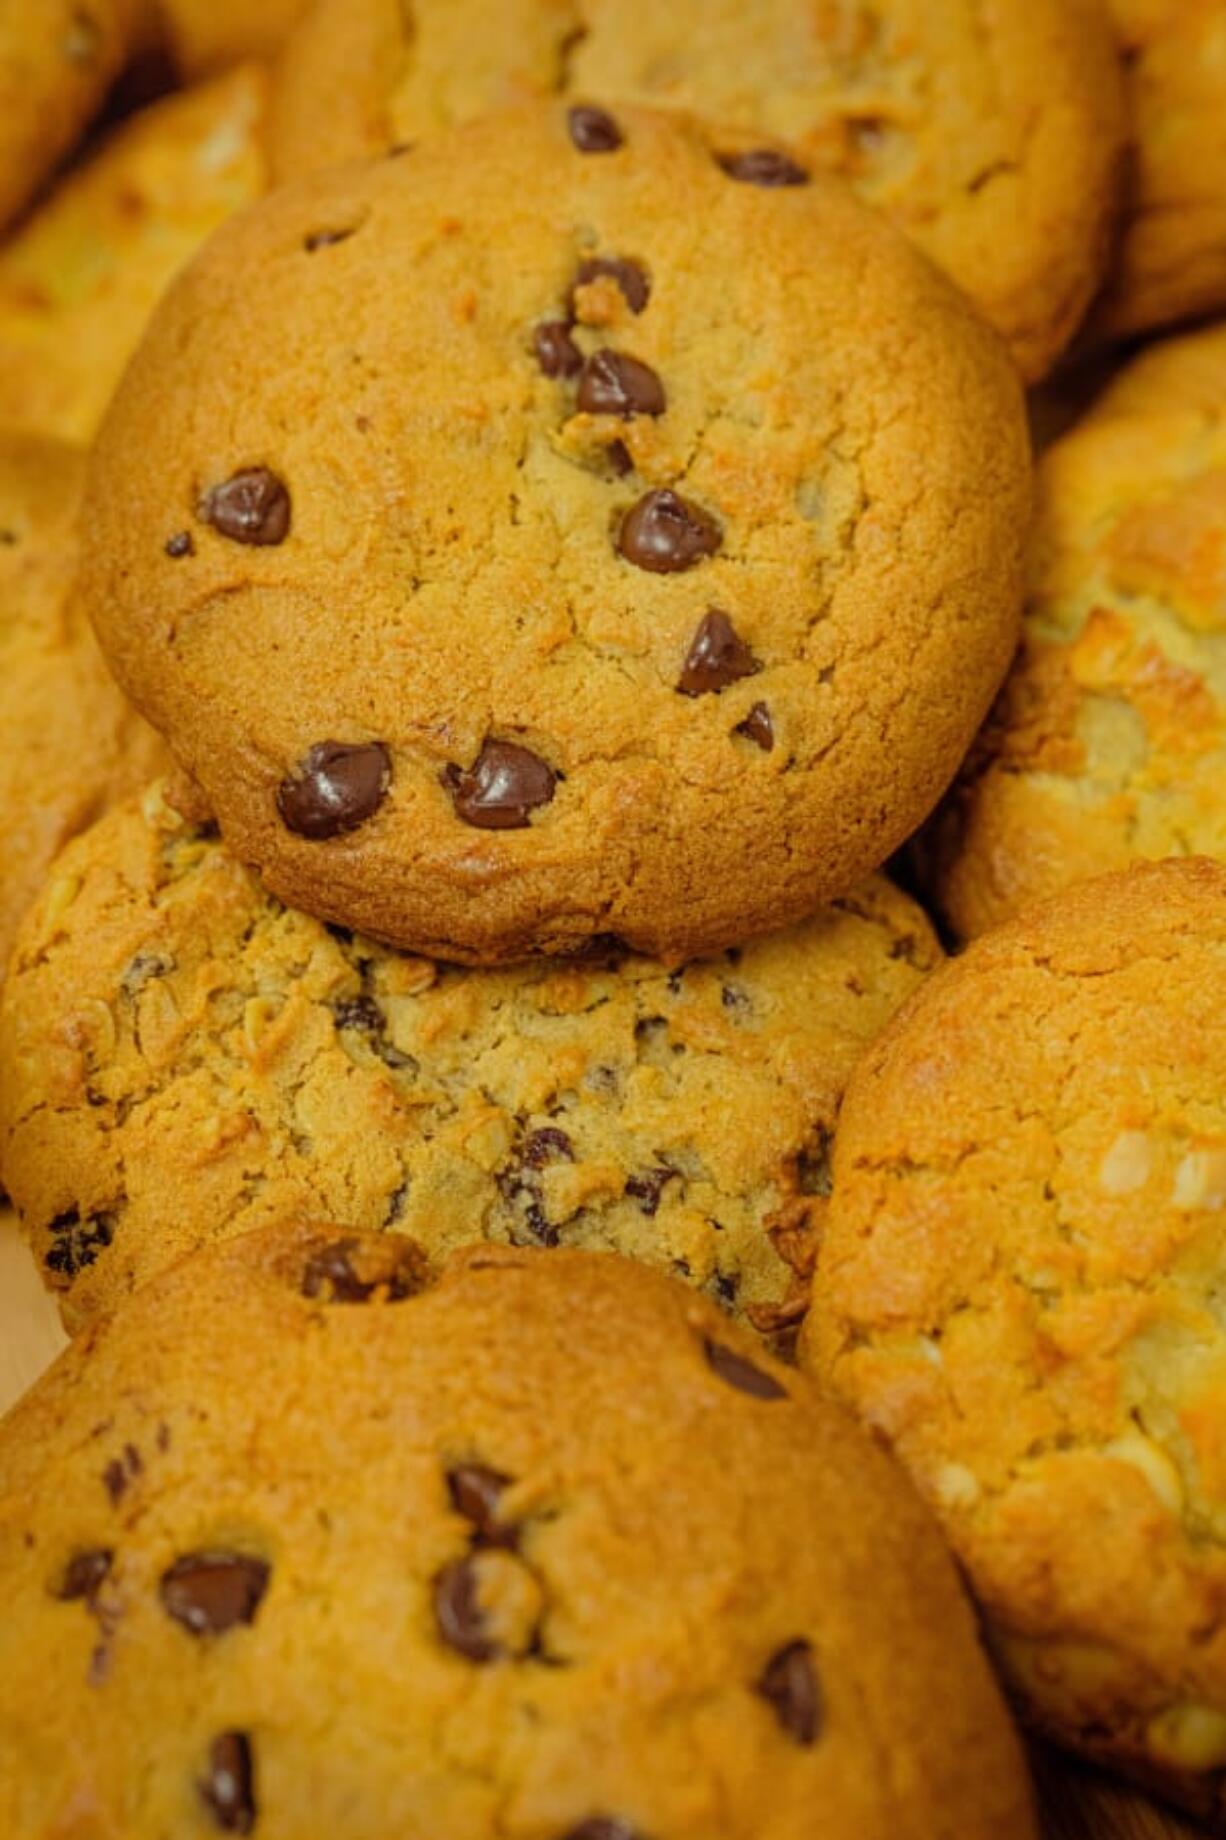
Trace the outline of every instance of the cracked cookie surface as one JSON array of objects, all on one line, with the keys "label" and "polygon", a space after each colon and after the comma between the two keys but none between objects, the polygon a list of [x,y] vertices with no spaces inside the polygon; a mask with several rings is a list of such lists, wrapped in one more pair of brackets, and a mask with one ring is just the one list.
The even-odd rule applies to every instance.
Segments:
[{"label": "cracked cookie surface", "polygon": [[80,1829],[137,1840],[239,1833],[266,1840],[448,1836],[457,1840],[801,1840],[819,1829],[833,1840],[1034,1840],[1021,1759],[945,1548],[902,1474],[851,1422],[694,1293],[624,1260],[479,1247],[451,1261],[433,1286],[412,1242],[301,1225],[244,1236],[184,1261],[69,1351],[0,1428],[0,1821],[7,1840],[41,1840]]},{"label": "cracked cookie surface", "polygon": [[983,938],[933,976],[864,1058],[846,1094],[802,1360],[890,1442],[938,1513],[987,1617],[994,1646],[1028,1712],[1062,1742],[1130,1770],[1202,1814],[1221,1818],[1226,1742],[1226,1476],[1222,1435],[1226,1356],[1220,1283],[1226,1243],[1226,1036],[1221,1017],[1226,965],[1226,866],[1200,859],[1144,865],[1076,887]]},{"label": "cracked cookie surface", "polygon": [[797,928],[709,961],[669,966],[621,954],[477,972],[402,956],[281,906],[214,840],[177,816],[157,789],[101,823],[61,858],[15,952],[0,1029],[4,1177],[70,1326],[96,1316],[182,1252],[219,1235],[304,1214],[414,1235],[433,1254],[478,1233],[531,1246],[618,1250],[673,1270],[767,1332],[787,1327],[802,1309],[812,1245],[828,1185],[826,1156],[843,1086],[858,1055],[942,955],[922,911],[880,877]]},{"label": "cracked cookie surface", "polygon": [[273,156],[287,176],[425,137],[517,96],[558,94],[582,103],[628,101],[690,109],[716,122],[789,140],[807,162],[847,178],[865,200],[892,217],[968,294],[1005,338],[1030,380],[1044,374],[1074,332],[1104,270],[1122,149],[1123,111],[1114,45],[1098,5],[1068,0],[872,0],[675,0],[667,7],[640,0],[319,0],[286,49],[273,110]]},{"label": "cracked cookie surface", "polygon": [[86,582],[93,617],[120,678],[204,789],[230,844],[288,902],[406,948],[474,963],[568,950],[609,931],[662,957],[712,950],[794,921],[849,889],[917,825],[953,772],[1003,672],[1015,635],[1030,472],[1017,380],[992,333],[889,226],[781,151],[707,131],[683,116],[624,109],[602,121],[618,145],[592,151],[590,114],[544,105],[485,118],[406,155],[288,186],[222,229],[164,302],[116,397],[93,458]]}]

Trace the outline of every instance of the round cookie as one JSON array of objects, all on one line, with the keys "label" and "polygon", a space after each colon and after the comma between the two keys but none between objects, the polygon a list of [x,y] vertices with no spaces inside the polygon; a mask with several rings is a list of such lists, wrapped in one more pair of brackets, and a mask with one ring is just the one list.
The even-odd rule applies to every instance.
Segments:
[{"label": "round cookie", "polygon": [[1075,888],[978,941],[930,979],[861,1063],[845,1097],[802,1360],[889,1442],[938,1513],[987,1617],[992,1643],[1026,1711],[1060,1742],[1122,1767],[1220,1822],[1226,1757],[1226,1633],[1219,1612],[1226,1586],[1226,1481],[1222,1436],[1226,1349],[1219,1295],[1226,1240],[1226,866],[1194,859],[1137,867]]},{"label": "round cookie", "polygon": [[828,1180],[826,1155],[843,1087],[859,1054],[942,955],[921,910],[881,878],[801,926],[710,962],[672,966],[613,955],[492,972],[449,968],[396,954],[280,906],[213,838],[168,807],[160,788],[109,817],[62,856],[15,952],[0,1027],[3,1175],[70,1326],[104,1312],[180,1253],[216,1236],[305,1215],[412,1234],[433,1253],[475,1233],[523,1244],[619,1250],[678,1272],[766,1332],[784,1328],[800,1314]]},{"label": "round cookie", "polygon": [[916,853],[955,932],[971,937],[1027,902],[1094,873],[1122,867],[1132,860],[1198,853],[1226,857],[1226,432],[1219,409],[1226,380],[1226,331],[1215,329],[1151,351],[1123,374],[1083,423],[1046,453],[1039,470],[1039,510],[1022,649],[958,783]]},{"label": "round cookie", "polygon": [[480,1249],[456,1257],[433,1287],[412,1244],[304,1226],[249,1236],[186,1261],[65,1356],[0,1429],[0,1818],[7,1840],[45,1840],[88,1810],[91,1831],[140,1840],[242,1833],[264,1840],[449,1836],[449,1840],[808,1840],[817,1825],[829,1840],[1034,1840],[1021,1758],[946,1551],[903,1477],[857,1428],[685,1289],[619,1260]]},{"label": "round cookie", "polygon": [[6,741],[0,756],[0,834],[5,871],[0,886],[0,972],[6,960],[19,919],[40,887],[51,860],[65,841],[90,824],[113,799],[123,797],[167,765],[161,744],[125,701],[107,671],[73,592],[78,550],[76,526],[84,468],[84,458],[73,449],[23,436],[0,434],[0,725]]},{"label": "round cookie", "polygon": [[206,792],[230,844],[288,902],[406,948],[476,963],[575,949],[609,931],[659,956],[692,955],[796,920],[853,885],[912,831],[952,775],[1002,674],[1014,642],[1030,478],[1019,389],[999,342],[902,238],[836,184],[679,116],[631,109],[601,120],[620,145],[593,152],[590,122],[548,104],[485,118],[399,158],[314,176],[227,224],[167,296],[115,399],[93,458],[86,585],[94,621],[120,679]]},{"label": "round cookie", "polygon": [[685,107],[718,122],[791,141],[804,161],[845,176],[868,202],[890,215],[963,288],[1004,336],[1028,379],[1043,375],[1075,331],[1103,273],[1116,193],[1124,120],[1114,45],[1097,0],[998,0],[987,10],[968,0],[888,0],[888,4],[823,6],[788,0],[575,0],[318,0],[285,50],[273,120],[273,155],[287,176],[427,136],[518,96],[560,94],[581,103],[620,100]]},{"label": "round cookie", "polygon": [[163,289],[216,226],[264,191],[267,181],[263,136],[267,81],[262,71],[249,65],[201,88],[168,97],[128,120],[60,183],[0,250],[0,401],[4,423],[84,443],[92,440],[108,401]]}]

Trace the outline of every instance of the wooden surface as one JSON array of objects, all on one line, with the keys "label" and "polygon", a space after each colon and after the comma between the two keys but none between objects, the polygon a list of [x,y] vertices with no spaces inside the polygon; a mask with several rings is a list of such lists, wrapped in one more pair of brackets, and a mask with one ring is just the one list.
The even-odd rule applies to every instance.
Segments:
[{"label": "wooden surface", "polygon": [[[1194,1840],[1196,1830],[1087,1771],[1081,1771],[1053,1757],[1040,1754],[1035,1761],[1045,1840]],[[55,1311],[38,1280],[36,1271],[8,1216],[0,1214],[0,1411],[7,1407],[31,1383],[64,1344]]]}]

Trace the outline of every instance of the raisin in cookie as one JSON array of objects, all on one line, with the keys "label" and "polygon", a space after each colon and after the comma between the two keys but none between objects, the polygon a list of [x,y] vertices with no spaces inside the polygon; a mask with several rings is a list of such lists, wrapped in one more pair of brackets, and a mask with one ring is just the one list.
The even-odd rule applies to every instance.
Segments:
[{"label": "raisin in cookie", "polygon": [[824,0],[494,0],[320,0],[286,48],[274,111],[273,154],[288,175],[429,135],[518,95],[559,93],[582,105],[621,99],[689,108],[716,121],[791,141],[805,163],[844,175],[867,201],[890,215],[965,290],[1003,334],[1028,378],[1043,375],[1075,330],[1103,272],[1116,197],[1124,118],[1115,51],[1097,0],[998,0],[988,9],[970,0],[877,0],[873,5]]},{"label": "raisin in cookie", "polygon": [[689,1291],[621,1260],[479,1248],[454,1258],[434,1285],[413,1242],[300,1226],[256,1233],[190,1258],[65,1355],[0,1432],[0,1826],[8,1840],[84,1832],[141,1840],[239,1833],[265,1840],[428,1840],[808,1840],[817,1827],[830,1840],[1034,1840],[1020,1757],[945,1548],[899,1471],[858,1429]]},{"label": "raisin in cookie", "polygon": [[215,840],[177,815],[158,789],[104,821],[60,859],[15,953],[0,1033],[4,1174],[49,1283],[62,1291],[65,1318],[75,1325],[111,1306],[180,1252],[215,1236],[306,1213],[413,1234],[433,1251],[476,1233],[533,1246],[615,1249],[674,1269],[767,1331],[785,1327],[803,1307],[814,1229],[827,1187],[826,1152],[843,1086],[857,1056],[941,955],[923,914],[881,878],[797,928],[711,961],[672,966],[618,955],[477,972],[405,957],[281,907]]},{"label": "raisin in cookie", "polygon": [[1226,857],[1226,434],[1220,406],[1226,392],[1226,332],[1216,329],[1155,349],[1122,375],[1084,422],[1044,455],[1039,474],[1039,512],[1023,646],[999,700],[950,798],[923,841],[924,868],[955,931],[967,937],[1004,918],[1027,900],[1132,860],[1195,853]]},{"label": "raisin in cookie", "polygon": [[834,1184],[801,1354],[894,1447],[938,1512],[987,1616],[997,1651],[1029,1713],[1063,1743],[1124,1767],[1220,1822],[1226,1761],[1226,1470],[1223,1441],[1226,1353],[1219,1289],[1226,1250],[1226,866],[1197,859],[1142,866],[1077,887],[980,940],[931,978],[863,1060],[846,1095],[834,1157]]},{"label": "raisin in cookie", "polygon": [[1019,389],[1003,350],[950,287],[883,221],[776,149],[746,148],[679,115],[622,110],[612,151],[596,151],[563,107],[544,105],[485,118],[411,153],[287,186],[222,229],[165,300],[116,397],[94,455],[86,581],[94,620],[119,677],[205,790],[231,846],[292,904],[405,948],[476,963],[572,949],[607,932],[663,957],[716,949],[799,918],[851,887],[915,827],[952,774],[1004,670],[1015,636],[1030,478]]},{"label": "raisin in cookie", "polygon": [[114,800],[127,794],[167,764],[159,741],[126,703],[106,669],[72,590],[78,549],[76,524],[85,461],[74,449],[24,436],[0,434],[0,723],[5,739],[0,755],[0,831],[5,872],[0,883],[0,972],[21,915],[39,888],[55,852]]}]

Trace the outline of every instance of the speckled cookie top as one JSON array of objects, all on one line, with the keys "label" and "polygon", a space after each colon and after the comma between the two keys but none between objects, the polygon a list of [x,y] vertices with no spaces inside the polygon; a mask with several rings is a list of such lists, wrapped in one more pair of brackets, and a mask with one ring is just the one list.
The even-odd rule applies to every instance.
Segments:
[{"label": "speckled cookie top", "polygon": [[4,1177],[70,1323],[94,1316],[191,1246],[271,1220],[321,1214],[350,1227],[406,1231],[435,1254],[479,1233],[532,1246],[621,1250],[681,1274],[765,1332],[785,1329],[802,1310],[814,1238],[828,1185],[827,1151],[843,1086],[858,1055],[941,955],[923,914],[881,879],[799,927],[711,961],[669,966],[616,953],[501,972],[460,970],[402,956],[283,908],[218,843],[180,818],[156,791],[101,824],[61,859],[17,949],[0,1034]]},{"label": "speckled cookie top", "polygon": [[1072,335],[1102,275],[1116,195],[1123,136],[1123,109],[1113,44],[1097,0],[941,0],[877,0],[873,5],[822,0],[553,0],[318,0],[288,47],[280,75],[272,145],[284,176],[423,138],[518,96],[560,94],[580,104],[622,101],[687,108],[721,123],[791,141],[806,162],[843,175],[869,203],[889,214],[968,293],[1003,334],[1028,377],[1042,375]]},{"label": "speckled cookie top", "polygon": [[600,129],[618,145],[595,150],[565,108],[544,106],[487,118],[401,157],[287,187],[220,232],[160,309],[94,450],[86,579],[93,617],[121,679],[203,785],[230,845],[291,903],[411,949],[477,962],[571,948],[609,931],[662,956],[717,948],[798,918],[851,886],[914,827],[952,772],[1003,670],[1013,639],[1030,480],[1017,384],[995,339],[892,229],[780,151],[709,133],[682,117],[625,109]]},{"label": "speckled cookie top", "polygon": [[988,1616],[1010,1675],[1038,1718],[1064,1740],[1143,1770],[1202,1810],[1218,1813],[1226,1750],[1226,1640],[1219,1612],[1226,1586],[1226,1485],[1222,1441],[1226,1354],[1219,1297],[1226,1238],[1226,866],[1192,860],[1148,865],[1080,886],[977,942],[926,984],[861,1063],[846,1096],[804,1354],[818,1372],[891,1442],[940,1514]]},{"label": "speckled cookie top", "polygon": [[89,1818],[91,1835],[138,1840],[240,1833],[264,1840],[441,1835],[470,1840],[799,1840],[819,1825],[834,1840],[1029,1840],[1033,1833],[1019,1757],[944,1549],[903,1478],[855,1427],[690,1291],[624,1261],[484,1248],[458,1258],[431,1288],[410,1243],[301,1227],[249,1236],[188,1260],[68,1353],[0,1431],[0,1820],[7,1840],[49,1840]]}]

